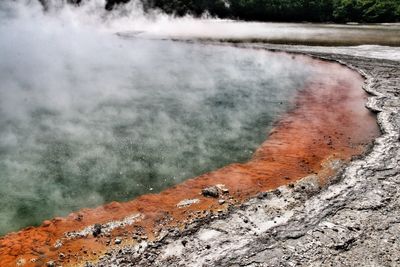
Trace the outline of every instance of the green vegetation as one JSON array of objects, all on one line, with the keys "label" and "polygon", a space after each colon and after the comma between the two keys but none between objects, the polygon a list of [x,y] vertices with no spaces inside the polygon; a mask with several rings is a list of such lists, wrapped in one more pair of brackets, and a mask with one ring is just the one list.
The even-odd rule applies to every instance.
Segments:
[{"label": "green vegetation", "polygon": [[383,22],[400,21],[400,0],[338,0],[334,1],[333,16],[334,20],[344,22],[352,21],[369,22]]},{"label": "green vegetation", "polygon": [[332,8],[333,6],[332,1],[326,0],[315,0],[317,1],[300,0],[232,0],[230,9],[232,10],[233,16],[242,19],[249,20],[272,21],[326,21],[331,20]]},{"label": "green vegetation", "polygon": [[[362,22],[366,23],[383,22],[400,22],[400,0],[143,0],[146,7],[156,7],[161,9],[168,13],[180,16],[188,13],[198,16],[207,11],[212,15],[224,18],[231,18],[245,20],[270,21],[292,21],[329,22]],[[130,1],[128,0],[108,0],[108,8],[112,7],[114,3]]]}]

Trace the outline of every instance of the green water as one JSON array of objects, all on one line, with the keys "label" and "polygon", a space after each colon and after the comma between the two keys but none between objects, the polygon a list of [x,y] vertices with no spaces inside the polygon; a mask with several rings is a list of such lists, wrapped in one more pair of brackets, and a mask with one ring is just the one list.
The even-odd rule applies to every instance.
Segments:
[{"label": "green water", "polygon": [[264,141],[273,122],[288,108],[297,90],[302,88],[314,70],[289,56],[223,46],[212,46],[135,38],[122,38],[112,32],[82,23],[78,24],[67,9],[55,16],[45,16],[39,7],[4,4],[0,5],[0,222],[0,235],[32,225],[39,225],[43,220],[58,216],[64,216],[83,207],[93,207],[112,201],[125,201],[146,193],[154,193],[187,179],[232,163],[247,161],[258,146]]},{"label": "green water", "polygon": [[[83,207],[91,207],[115,200],[124,201],[145,193],[156,192],[187,179],[234,162],[243,162],[249,159],[256,148],[266,138],[268,130],[279,114],[285,111],[297,88],[301,88],[310,71],[287,56],[280,56],[257,51],[153,41],[125,41],[127,46],[150,46],[151,55],[145,67],[137,65],[133,58],[129,58],[130,63],[119,67],[117,77],[107,75],[109,66],[100,64],[85,69],[86,77],[59,77],[58,84],[39,86],[27,83],[15,86],[11,92],[4,85],[0,86],[3,108],[1,113],[0,126],[0,233],[4,233],[30,225],[36,225],[45,219],[66,214]],[[92,81],[80,84],[74,79],[86,79],[88,74]],[[60,104],[54,106],[54,96]]]}]

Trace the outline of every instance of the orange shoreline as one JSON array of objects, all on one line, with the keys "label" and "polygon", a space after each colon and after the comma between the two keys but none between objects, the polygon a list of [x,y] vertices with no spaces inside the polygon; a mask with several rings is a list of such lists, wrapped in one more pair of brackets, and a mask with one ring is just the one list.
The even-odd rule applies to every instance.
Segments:
[{"label": "orange shoreline", "polygon": [[[112,249],[135,243],[141,239],[154,240],[161,232],[173,227],[183,228],[195,219],[205,217],[206,211],[226,210],[229,206],[241,203],[261,192],[275,189],[280,186],[293,183],[307,176],[316,175],[322,183],[334,172],[328,163],[334,160],[349,162],[352,157],[364,153],[366,148],[380,133],[375,116],[364,106],[368,95],[361,89],[365,81],[361,75],[339,64],[297,55],[293,59],[318,67],[319,74],[309,78],[307,85],[296,97],[293,109],[285,114],[276,124],[266,140],[255,153],[252,159],[244,164],[232,164],[220,169],[181,183],[158,194],[145,195],[125,203],[114,202],[94,209],[83,209],[64,218],[56,218],[50,221],[45,221],[40,227],[29,227],[16,233],[12,233],[0,238],[0,266],[45,266],[47,262],[53,261],[55,266],[75,266],[90,260],[94,261]],[[221,184],[230,191],[220,195],[226,203],[220,204],[217,198],[204,197],[200,194],[203,188]],[[91,228],[94,224],[108,224],[103,227],[109,231],[94,237]],[[182,207],[177,204],[186,199],[198,199],[197,203]],[[116,244],[115,238],[120,239],[121,244]],[[108,223],[116,220],[118,224]]]}]

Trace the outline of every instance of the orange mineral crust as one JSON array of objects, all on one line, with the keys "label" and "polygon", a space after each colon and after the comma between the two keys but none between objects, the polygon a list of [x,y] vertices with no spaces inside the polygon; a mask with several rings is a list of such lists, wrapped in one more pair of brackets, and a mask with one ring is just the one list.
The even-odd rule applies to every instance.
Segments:
[{"label": "orange mineral crust", "polygon": [[[168,189],[158,194],[145,195],[125,203],[112,203],[93,209],[84,209],[65,218],[56,218],[50,221],[45,221],[41,226],[28,228],[16,233],[12,233],[0,238],[0,267],[13,266],[75,266],[90,261],[95,261],[109,250],[136,243],[141,240],[153,240],[161,236],[166,229],[173,227],[182,229],[196,218],[201,218],[211,211],[216,212],[225,210],[230,206],[243,202],[260,192],[275,189],[280,186],[292,183],[306,176],[315,175],[323,184],[328,176],[333,174],[332,162],[348,162],[354,156],[364,152],[367,145],[380,134],[375,116],[364,107],[368,95],[362,90],[364,79],[357,73],[336,63],[322,61],[303,56],[290,56],[295,60],[300,60],[307,66],[312,66],[318,70],[307,80],[307,84],[295,98],[292,109],[279,119],[274,128],[249,162],[242,164],[232,164],[223,168],[200,176]],[[219,185],[219,198],[206,197],[201,194],[203,188]],[[94,224],[101,224],[101,234],[97,235],[95,229],[100,226]]]}]

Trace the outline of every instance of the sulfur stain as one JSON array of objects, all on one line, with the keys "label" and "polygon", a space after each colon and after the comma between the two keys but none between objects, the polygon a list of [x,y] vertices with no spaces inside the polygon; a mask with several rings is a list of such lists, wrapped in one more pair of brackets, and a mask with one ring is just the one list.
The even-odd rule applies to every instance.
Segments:
[{"label": "sulfur stain", "polygon": [[[307,86],[295,97],[294,108],[279,119],[272,131],[266,136],[266,140],[258,149],[251,160],[244,164],[233,164],[184,182],[157,194],[145,195],[124,203],[115,202],[93,209],[83,209],[64,218],[56,218],[50,221],[46,221],[39,227],[30,227],[16,233],[12,233],[0,238],[0,258],[1,266],[42,266],[51,260],[63,266],[72,266],[90,260],[95,261],[112,247],[133,244],[143,239],[153,239],[168,227],[184,227],[190,220],[204,216],[204,211],[217,211],[225,208],[229,205],[243,202],[260,192],[274,189],[280,186],[289,184],[311,175],[317,176],[322,184],[335,171],[334,162],[349,162],[352,157],[363,153],[367,147],[380,133],[374,114],[365,108],[367,95],[362,89],[365,80],[357,73],[338,64],[309,58],[305,56],[297,56],[293,59],[318,67],[319,74],[308,78]],[[90,234],[71,238],[67,233],[75,233],[91,227],[96,224],[112,225],[109,236],[103,235],[95,237]],[[214,198],[201,195],[202,189],[219,184],[220,198]],[[138,220],[128,221],[135,213],[140,215]],[[195,200],[186,205],[179,205],[186,200]]]}]

